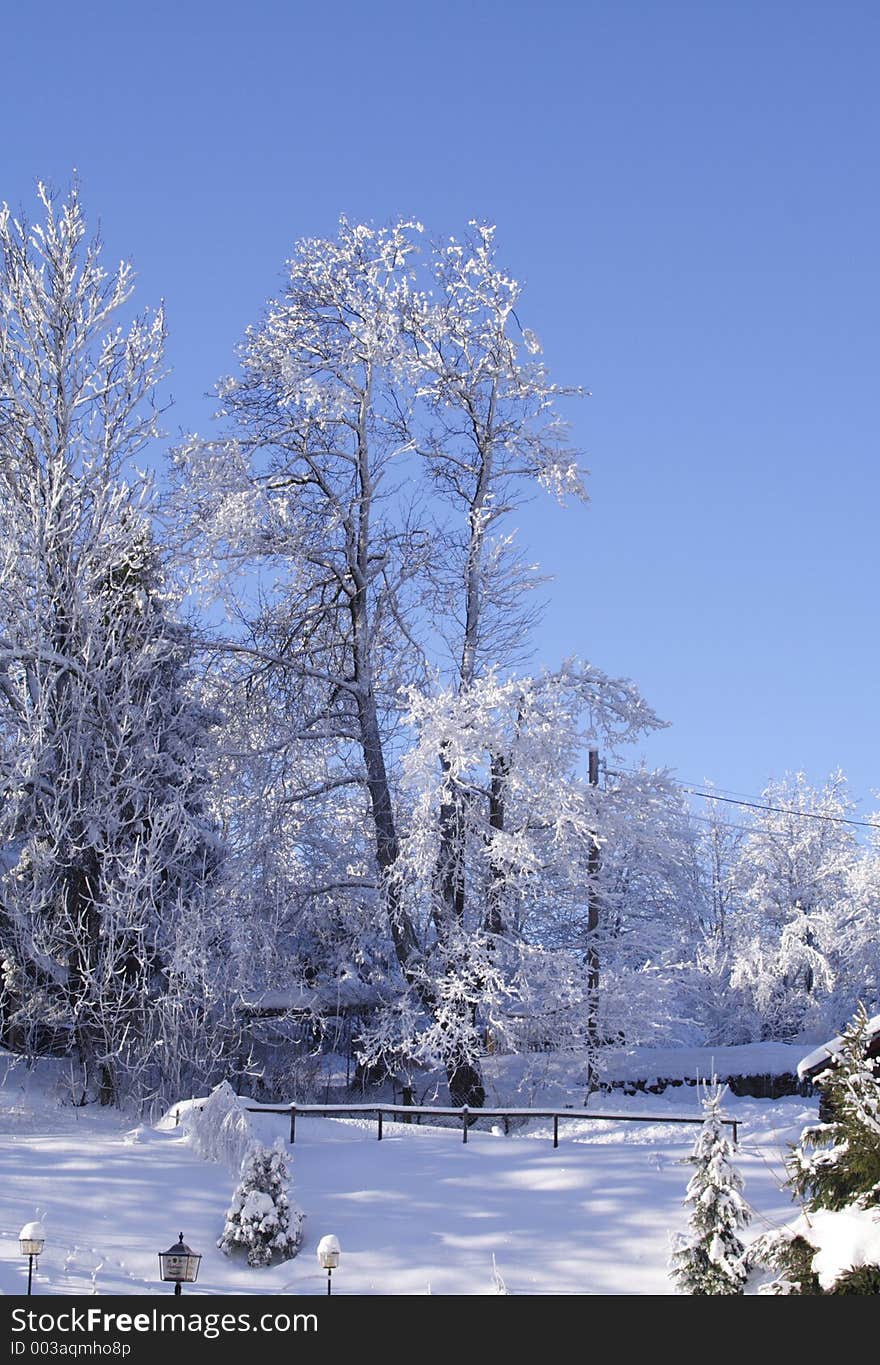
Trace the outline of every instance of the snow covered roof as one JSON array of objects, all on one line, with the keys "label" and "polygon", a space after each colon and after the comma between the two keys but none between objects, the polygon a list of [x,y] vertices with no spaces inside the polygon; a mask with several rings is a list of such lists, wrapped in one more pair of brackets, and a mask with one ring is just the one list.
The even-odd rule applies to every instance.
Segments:
[{"label": "snow covered roof", "polygon": [[265,991],[255,997],[242,1001],[242,1007],[248,1012],[259,1013],[278,1013],[292,1011],[309,1011],[318,1007],[318,992],[299,983],[288,987]]},{"label": "snow covered roof", "polygon": [[[797,1072],[800,1079],[808,1078],[816,1073],[840,1055],[843,1042],[842,1036],[838,1036],[811,1052],[798,1063]],[[868,1020],[867,1035],[870,1041],[870,1048],[869,1055],[874,1055],[873,1045],[876,1041],[880,1045],[880,1013]]]},{"label": "snow covered roof", "polygon": [[328,983],[317,989],[301,983],[293,983],[289,986],[267,990],[249,999],[243,1000],[240,1007],[244,1012],[258,1016],[269,1016],[290,1013],[320,1013],[324,1014],[376,1004],[379,999],[375,988],[355,977],[344,977],[335,982]]}]

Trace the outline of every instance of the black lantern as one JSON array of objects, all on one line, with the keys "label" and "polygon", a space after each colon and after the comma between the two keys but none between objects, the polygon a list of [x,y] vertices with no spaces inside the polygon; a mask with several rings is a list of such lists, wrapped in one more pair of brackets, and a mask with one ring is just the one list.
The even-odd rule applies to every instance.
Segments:
[{"label": "black lantern", "polygon": [[178,1243],[159,1255],[161,1277],[164,1282],[175,1282],[175,1295],[181,1294],[181,1283],[194,1283],[197,1279],[201,1255],[195,1252],[183,1242],[183,1235],[181,1231]]}]

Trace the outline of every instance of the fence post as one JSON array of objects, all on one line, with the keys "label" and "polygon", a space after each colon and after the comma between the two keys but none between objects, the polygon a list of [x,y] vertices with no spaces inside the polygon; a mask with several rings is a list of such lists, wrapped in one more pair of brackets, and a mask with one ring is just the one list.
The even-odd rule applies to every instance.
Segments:
[{"label": "fence post", "polygon": [[290,1145],[294,1145],[295,1141],[296,1107],[295,1102],[290,1105],[290,1130],[289,1139]]},{"label": "fence post", "polygon": [[383,1137],[383,1114],[381,1110],[377,1110],[378,1126],[377,1140],[381,1141]]},{"label": "fence post", "polygon": [[553,1119],[553,1143],[554,1149],[558,1147],[558,1114],[554,1114]]},{"label": "fence post", "polygon": [[466,1105],[462,1107],[463,1133],[463,1142],[466,1144],[468,1140],[468,1106]]}]

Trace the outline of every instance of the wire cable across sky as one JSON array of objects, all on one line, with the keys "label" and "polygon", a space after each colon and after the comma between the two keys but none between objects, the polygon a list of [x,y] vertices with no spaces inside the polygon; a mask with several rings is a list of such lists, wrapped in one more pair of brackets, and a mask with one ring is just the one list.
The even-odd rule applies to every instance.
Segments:
[{"label": "wire cable across sky", "polygon": [[[761,811],[790,815],[799,818],[804,818],[871,829],[880,830],[880,824],[852,818],[777,806],[757,799],[748,799],[720,794],[719,790],[706,790],[687,783],[676,782],[677,786],[682,790],[705,799]],[[637,775],[636,770],[623,770],[615,771],[607,770],[607,776]]]}]

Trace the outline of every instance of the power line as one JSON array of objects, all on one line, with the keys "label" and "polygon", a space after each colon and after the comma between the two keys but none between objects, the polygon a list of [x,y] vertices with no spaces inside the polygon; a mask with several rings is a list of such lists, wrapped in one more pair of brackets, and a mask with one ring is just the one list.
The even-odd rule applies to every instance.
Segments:
[{"label": "power line", "polygon": [[729,830],[751,834],[756,832],[754,826],[747,826],[724,821],[719,821],[710,817],[702,816],[690,813],[689,819],[720,829]]},{"label": "power line", "polygon": [[[843,824],[863,828],[880,830],[880,824],[872,822],[814,812],[802,811],[773,805],[757,800],[753,800],[718,794],[726,788],[707,791],[686,783],[678,782],[672,779],[679,789],[708,800],[717,801],[757,810],[790,815],[800,818],[808,818],[821,821]],[[606,775],[614,777],[623,775],[638,776],[640,772],[632,770],[623,770],[619,772],[608,770]]]},{"label": "power line", "polygon": [[[729,797],[737,797],[752,801],[758,801],[761,799],[752,793],[747,793],[740,790],[723,788],[714,784],[710,784],[713,793],[719,793]],[[693,787],[702,788],[703,784],[701,781],[682,777],[675,779],[677,784],[688,788]]]},{"label": "power line", "polygon": [[703,791],[683,784],[677,784],[690,794],[739,806],[758,810],[791,815],[798,817],[880,830],[880,824],[814,812],[802,811],[731,797],[721,796],[716,793]]},{"label": "power line", "polygon": [[715,817],[701,816],[689,810],[688,819],[703,824],[715,830],[719,830],[740,832],[749,835],[760,833],[762,838],[778,839],[782,837],[782,832],[778,830],[759,830],[754,824],[749,826],[719,819]]}]

